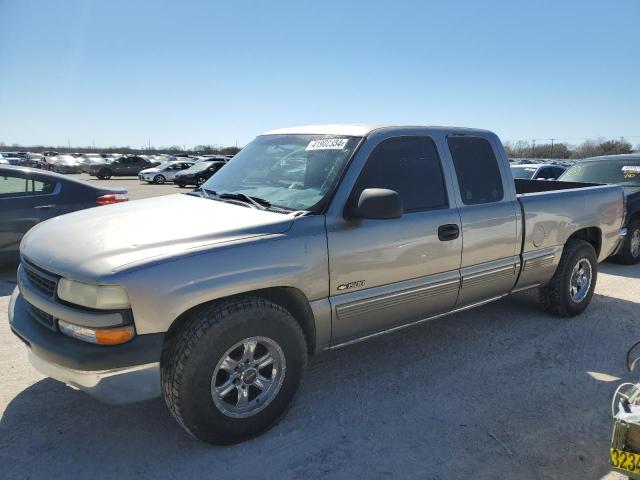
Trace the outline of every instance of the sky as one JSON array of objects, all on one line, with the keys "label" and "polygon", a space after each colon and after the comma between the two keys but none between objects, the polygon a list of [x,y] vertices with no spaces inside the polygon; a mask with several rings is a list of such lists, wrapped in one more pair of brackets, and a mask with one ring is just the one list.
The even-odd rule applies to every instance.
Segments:
[{"label": "sky", "polygon": [[478,127],[495,131],[503,140],[537,139],[538,144],[550,138],[576,144],[587,138],[624,136],[635,145],[640,143],[640,0],[562,1],[471,0],[467,1],[282,1],[20,0],[0,0],[0,143],[28,145],[117,146],[222,145],[244,145],[258,134],[274,128],[317,123],[374,123]]}]

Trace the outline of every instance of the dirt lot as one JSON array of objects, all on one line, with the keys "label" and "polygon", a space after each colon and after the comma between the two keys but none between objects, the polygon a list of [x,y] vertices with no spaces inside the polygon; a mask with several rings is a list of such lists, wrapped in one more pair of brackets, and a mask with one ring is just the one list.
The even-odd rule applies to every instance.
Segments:
[{"label": "dirt lot", "polygon": [[[307,478],[526,479],[606,479],[622,478],[609,473],[607,458],[611,424],[609,412],[611,393],[620,381],[635,379],[624,371],[625,348],[640,337],[638,302],[640,298],[640,266],[626,267],[604,263],[591,307],[580,317],[564,321],[541,313],[530,295],[522,294],[478,309],[439,319],[427,324],[312,358],[300,397],[288,416],[270,432],[245,444],[224,448],[210,447],[186,435],[170,417],[161,400],[117,407],[101,405],[83,394],[37,374],[26,361],[23,345],[10,334],[6,319],[8,297],[14,285],[12,268],[0,274],[0,479],[92,478],[145,479],[182,478]],[[174,186],[141,186],[137,180],[117,179],[105,183],[128,186],[132,198],[179,191]]]}]

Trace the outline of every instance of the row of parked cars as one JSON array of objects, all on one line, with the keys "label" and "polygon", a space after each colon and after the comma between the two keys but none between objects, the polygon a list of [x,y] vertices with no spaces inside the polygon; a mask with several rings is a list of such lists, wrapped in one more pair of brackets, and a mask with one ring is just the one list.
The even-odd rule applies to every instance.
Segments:
[{"label": "row of parked cars", "polygon": [[115,176],[138,176],[142,180],[158,184],[173,181],[176,174],[183,170],[192,169],[188,172],[180,173],[179,186],[194,185],[199,186],[229,160],[230,156],[214,155],[206,155],[198,156],[161,154],[157,155],[129,155],[114,153],[62,154],[52,151],[47,151],[42,153],[20,152],[0,152],[0,164],[4,164],[36,168],[66,174],[87,173],[100,179],[109,179]]}]

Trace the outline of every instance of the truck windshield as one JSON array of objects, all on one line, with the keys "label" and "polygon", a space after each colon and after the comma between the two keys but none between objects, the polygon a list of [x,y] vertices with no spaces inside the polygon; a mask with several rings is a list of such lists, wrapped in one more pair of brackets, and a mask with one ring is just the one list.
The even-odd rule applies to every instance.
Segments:
[{"label": "truck windshield", "polygon": [[602,183],[617,184],[623,186],[640,186],[640,160],[598,160],[600,161],[579,162],[572,166],[562,175],[557,179],[560,181],[583,182],[588,183]]},{"label": "truck windshield", "polygon": [[362,137],[314,135],[261,135],[246,146],[227,164],[208,180],[202,187],[208,191],[214,191],[219,195],[227,193],[242,194],[267,200],[272,206],[286,209],[315,211],[325,201],[337,182],[343,169]]}]

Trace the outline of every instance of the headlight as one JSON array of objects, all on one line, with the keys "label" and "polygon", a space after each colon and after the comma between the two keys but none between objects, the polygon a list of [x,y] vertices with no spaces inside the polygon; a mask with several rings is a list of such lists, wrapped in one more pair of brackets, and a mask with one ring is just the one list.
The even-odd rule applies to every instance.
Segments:
[{"label": "headlight", "polygon": [[123,326],[111,328],[93,328],[75,325],[59,319],[58,325],[61,332],[70,337],[87,342],[102,345],[115,345],[124,343],[132,339],[135,335],[135,330],[133,326]]},{"label": "headlight", "polygon": [[68,302],[82,306],[95,309],[124,309],[130,307],[128,296],[125,290],[121,286],[103,285],[91,285],[62,278],[58,283],[57,292],[59,298]]}]

